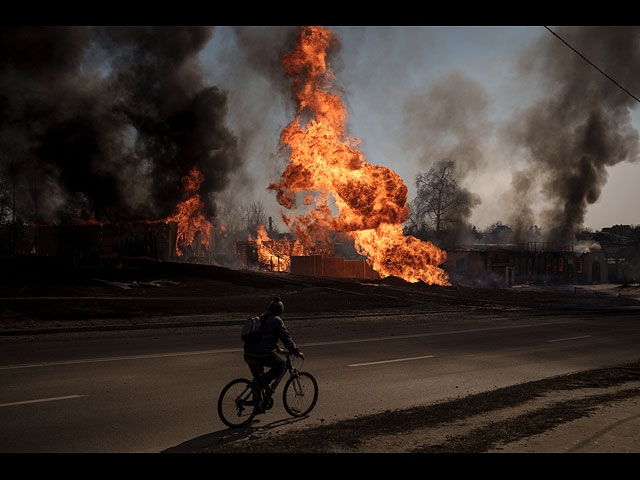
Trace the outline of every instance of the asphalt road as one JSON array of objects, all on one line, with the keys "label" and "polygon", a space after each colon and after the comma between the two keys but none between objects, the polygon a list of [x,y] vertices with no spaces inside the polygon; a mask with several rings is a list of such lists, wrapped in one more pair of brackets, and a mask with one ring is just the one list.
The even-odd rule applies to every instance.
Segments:
[{"label": "asphalt road", "polygon": [[[235,434],[224,426],[216,415],[217,394],[229,380],[249,373],[242,359],[239,328],[226,326],[111,332],[0,337],[0,452],[142,452],[187,451]],[[448,314],[292,321],[287,326],[307,357],[301,369],[313,373],[321,388],[317,406],[308,418],[294,420],[285,413],[279,393],[273,409],[257,419],[258,432],[275,432],[372,413],[434,402],[560,374],[638,360],[640,337],[638,314],[560,314],[537,311],[493,313],[462,311]]]}]

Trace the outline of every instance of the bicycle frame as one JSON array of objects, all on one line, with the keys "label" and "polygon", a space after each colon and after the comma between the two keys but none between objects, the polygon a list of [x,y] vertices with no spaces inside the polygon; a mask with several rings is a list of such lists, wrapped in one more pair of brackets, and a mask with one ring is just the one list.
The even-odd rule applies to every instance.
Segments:
[{"label": "bicycle frame", "polygon": [[[316,380],[309,373],[301,372],[292,365],[291,357],[293,353],[281,349],[275,352],[286,356],[285,366],[279,376],[274,380],[268,394],[259,386],[260,382],[255,377],[251,380],[244,378],[234,379],[225,386],[218,399],[218,414],[225,424],[233,428],[248,424],[256,414],[264,413],[273,407],[274,402],[272,396],[284,378],[287,370],[290,376],[285,383],[283,397],[284,407],[287,412],[295,417],[306,415],[314,406],[316,402],[318,389]],[[237,393],[237,388],[241,383],[245,386],[240,388],[241,392]],[[306,392],[308,385],[312,390]],[[305,407],[300,405],[307,401]],[[246,413],[242,413],[245,409],[249,409]],[[307,399],[302,397],[308,397],[309,403]]]},{"label": "bicycle frame", "polygon": [[[278,386],[284,377],[287,372],[293,377],[297,376],[297,370],[293,366],[290,360],[291,352],[278,352],[286,354],[286,361],[285,368],[280,375],[272,384],[272,391],[275,392]],[[297,384],[296,387],[299,391],[299,387]]]},{"label": "bicycle frame", "polygon": [[247,387],[235,398],[236,406],[241,405],[241,410],[246,406],[258,406],[260,401],[258,397],[254,397],[253,401],[248,400],[249,396],[254,390],[251,385],[247,385]]},{"label": "bicycle frame", "polygon": [[[297,370],[293,366],[290,360],[291,352],[277,352],[286,354],[286,359],[285,368],[280,375],[272,384],[272,390],[274,393],[287,372],[293,377],[297,377]],[[248,395],[251,393],[252,389],[250,386],[236,397],[236,403],[242,402],[242,405],[253,406],[261,401],[256,397],[255,402],[248,400]],[[297,381],[294,385],[297,394],[300,392],[300,387]],[[257,384],[254,379],[252,383],[257,389]]]}]

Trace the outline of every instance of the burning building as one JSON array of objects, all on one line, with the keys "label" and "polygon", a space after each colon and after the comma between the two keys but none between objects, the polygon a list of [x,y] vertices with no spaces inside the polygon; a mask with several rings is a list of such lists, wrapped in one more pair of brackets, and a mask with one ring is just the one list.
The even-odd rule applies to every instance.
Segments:
[{"label": "burning building", "polygon": [[[164,261],[214,264],[212,252],[200,241],[200,232],[195,233],[193,242],[184,246],[181,250],[175,249],[180,243],[179,223],[171,221],[102,223],[66,225],[39,225],[36,243],[38,256],[52,256],[65,258],[75,266],[113,265],[141,258]],[[211,239],[217,234],[212,226],[208,234]],[[31,227],[32,233],[35,233],[35,227]]]},{"label": "burning building", "polygon": [[277,235],[278,239],[271,239],[264,226],[260,226],[256,238],[251,238],[247,241],[236,241],[236,254],[243,268],[253,268],[265,271],[282,272],[289,272],[294,274],[338,278],[379,279],[379,275],[365,259],[347,259],[343,257],[335,257],[335,245],[315,244],[311,246],[307,246],[299,240],[294,240],[290,234]]},{"label": "burning building", "polygon": [[33,248],[32,253],[41,256],[55,256],[69,259],[73,265],[90,265],[94,266],[123,261],[129,258],[140,257],[163,261],[172,261],[198,263],[213,263],[212,256],[213,249],[212,241],[217,231],[205,215],[204,203],[200,199],[199,188],[205,177],[194,167],[182,180],[183,192],[183,201],[179,202],[175,209],[176,213],[166,218],[158,220],[118,221],[98,221],[93,214],[89,218],[76,223],[52,225],[32,224]]},{"label": "burning building", "polygon": [[306,247],[299,241],[292,239],[291,235],[286,234],[282,235],[278,235],[278,239],[271,239],[264,226],[260,225],[258,229],[258,233],[255,238],[249,237],[248,241],[236,241],[236,254],[241,264],[245,268],[255,268],[268,271],[282,272],[286,272],[290,271],[291,263],[291,257],[299,255],[308,255],[315,252]]},{"label": "burning building", "polygon": [[[0,178],[11,185],[13,218],[9,253],[48,255],[69,254],[107,259],[117,255],[144,255],[161,260],[204,261],[210,256],[215,207],[210,199],[226,188],[230,174],[243,166],[236,136],[226,127],[227,94],[215,86],[205,84],[196,59],[211,37],[211,27],[123,27],[11,26],[0,28],[0,79],[0,103],[5,107],[0,122],[0,149],[7,154],[0,157]],[[36,227],[22,235],[16,225],[28,218]],[[94,222],[83,224],[82,219],[91,216]]]}]

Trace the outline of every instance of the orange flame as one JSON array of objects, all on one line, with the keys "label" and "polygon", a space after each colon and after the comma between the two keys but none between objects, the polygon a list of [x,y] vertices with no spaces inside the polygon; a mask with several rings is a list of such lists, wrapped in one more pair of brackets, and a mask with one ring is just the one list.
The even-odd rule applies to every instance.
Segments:
[{"label": "orange flame", "polygon": [[[367,256],[373,267],[382,277],[393,275],[411,282],[423,281],[428,284],[449,285],[447,274],[439,267],[446,259],[446,252],[427,242],[403,234],[401,224],[408,219],[407,186],[392,169],[367,163],[361,151],[356,148],[360,140],[345,136],[346,112],[339,94],[330,91],[335,77],[326,64],[327,49],[336,38],[331,31],[318,27],[301,27],[301,33],[294,51],[282,57],[286,75],[293,77],[293,92],[298,104],[298,115],[281,133],[281,143],[291,148],[289,163],[279,181],[268,186],[277,193],[277,201],[288,210],[295,208],[297,192],[319,192],[315,198],[307,194],[303,203],[314,208],[303,214],[283,215],[283,219],[288,226],[295,222],[296,235],[307,244],[313,239],[327,239],[327,229],[352,235],[359,252]],[[300,124],[301,116],[310,114],[314,116],[303,128]],[[331,198],[339,212],[333,217],[330,205]]]},{"label": "orange flame", "polygon": [[87,219],[83,219],[79,221],[79,225],[86,226],[84,225],[99,226],[97,225],[103,226],[105,222],[101,222],[95,219],[95,212],[91,212],[91,216]]},{"label": "orange flame", "polygon": [[258,257],[258,263],[268,267],[274,271],[290,271],[291,255],[304,255],[304,250],[302,244],[298,241],[291,242],[286,240],[284,241],[277,241],[270,238],[264,226],[259,224],[257,235],[254,241],[251,235],[248,240],[256,242]]},{"label": "orange flame", "polygon": [[200,185],[204,180],[203,174],[194,167],[182,180],[184,191],[185,200],[177,205],[177,213],[165,220],[165,223],[176,222],[178,226],[176,245],[176,253],[179,257],[184,255],[184,251],[188,245],[193,245],[195,240],[196,234],[200,232],[200,243],[204,249],[208,249],[210,241],[211,229],[211,223],[205,218],[204,211],[204,203],[202,202],[198,193]]}]

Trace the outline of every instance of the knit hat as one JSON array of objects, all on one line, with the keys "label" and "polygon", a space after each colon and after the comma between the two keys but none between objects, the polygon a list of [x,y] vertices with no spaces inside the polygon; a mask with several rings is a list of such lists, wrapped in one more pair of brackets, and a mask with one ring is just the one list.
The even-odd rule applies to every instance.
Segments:
[{"label": "knit hat", "polygon": [[280,298],[281,297],[275,297],[272,301],[269,306],[269,311],[276,314],[277,315],[281,315],[284,311],[284,307],[283,303]]}]

